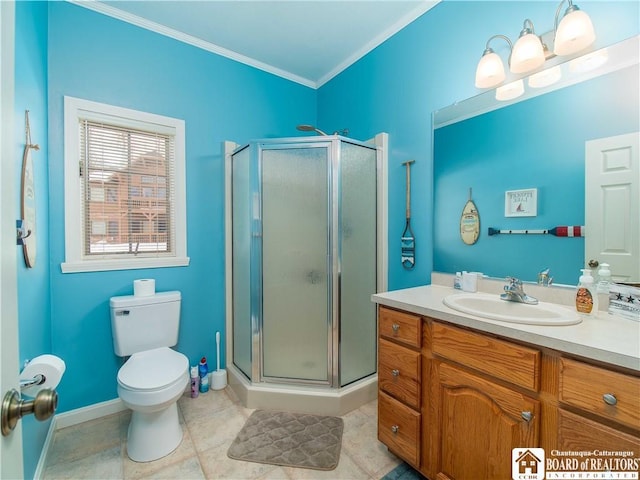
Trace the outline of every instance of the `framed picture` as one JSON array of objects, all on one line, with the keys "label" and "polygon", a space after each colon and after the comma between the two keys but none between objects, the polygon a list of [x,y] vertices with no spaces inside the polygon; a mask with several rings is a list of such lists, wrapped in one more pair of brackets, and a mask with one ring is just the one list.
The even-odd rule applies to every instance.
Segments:
[{"label": "framed picture", "polygon": [[524,217],[537,216],[537,189],[535,188],[528,189],[505,191],[505,217]]}]

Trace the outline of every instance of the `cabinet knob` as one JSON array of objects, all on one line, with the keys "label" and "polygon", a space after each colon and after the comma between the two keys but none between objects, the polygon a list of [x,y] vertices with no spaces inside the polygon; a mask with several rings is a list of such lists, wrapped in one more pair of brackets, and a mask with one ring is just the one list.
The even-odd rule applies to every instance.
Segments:
[{"label": "cabinet knob", "polygon": [[521,416],[526,422],[530,422],[532,420],[533,416],[532,412],[528,411],[523,411],[522,413],[521,411]]},{"label": "cabinet knob", "polygon": [[614,394],[608,393],[607,393],[603,395],[603,400],[606,404],[611,405],[616,405],[617,403],[617,399]]},{"label": "cabinet knob", "polygon": [[394,377],[398,377],[400,373],[398,369],[393,369],[391,372]]},{"label": "cabinet knob", "polygon": [[397,425],[393,425],[391,428],[391,430],[393,434],[397,434],[399,430],[399,426]]},{"label": "cabinet knob", "polygon": [[397,333],[399,331],[400,325],[395,323],[392,325],[392,329],[394,333]]}]

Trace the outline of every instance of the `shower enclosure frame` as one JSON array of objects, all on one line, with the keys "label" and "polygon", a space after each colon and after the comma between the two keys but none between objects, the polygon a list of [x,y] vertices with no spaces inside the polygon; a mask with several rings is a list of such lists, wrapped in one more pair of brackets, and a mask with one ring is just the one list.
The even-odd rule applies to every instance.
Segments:
[{"label": "shower enclosure frame", "polygon": [[[339,157],[342,141],[375,150],[376,158],[376,243],[375,247],[377,252],[376,291],[386,290],[387,266],[387,188],[386,183],[388,134],[378,134],[371,142],[363,142],[335,135],[319,137],[300,137],[260,140],[243,146],[227,141],[224,145],[226,161],[225,175],[226,203],[225,221],[226,229],[227,324],[226,339],[226,363],[229,374],[229,384],[236,392],[245,405],[251,408],[258,408],[268,405],[261,396],[251,394],[280,388],[288,389],[289,393],[299,394],[301,390],[313,390],[314,386],[320,388],[325,396],[325,404],[320,409],[329,413],[336,410],[327,400],[336,398],[338,411],[344,411],[344,404],[339,401],[341,396],[355,393],[357,398],[365,398],[356,391],[361,386],[365,387],[370,398],[377,383],[376,367],[371,375],[354,381],[352,385],[340,386],[339,356],[340,352],[339,324],[341,280],[341,249],[339,221],[341,186]],[[258,306],[251,313],[251,379],[247,379],[241,369],[234,365],[233,324],[233,299],[232,221],[231,198],[232,155],[257,144],[268,149],[312,147],[326,147],[330,143],[330,154],[326,162],[332,162],[327,169],[327,188],[330,198],[326,206],[328,223],[327,244],[328,248],[327,263],[327,279],[329,287],[327,298],[327,323],[327,380],[298,380],[290,378],[265,375],[262,356],[264,347],[261,333],[262,291],[262,273],[251,279],[251,303]],[[262,185],[253,184],[251,190],[258,193],[259,200],[251,199],[253,209],[258,201],[262,219]],[[251,247],[252,261],[262,265],[262,248]],[[257,148],[250,155],[249,162],[258,162],[259,152]],[[302,409],[308,411],[311,407],[307,401]],[[262,171],[258,171],[257,179],[262,179]],[[254,238],[250,242],[261,242],[261,238]],[[257,354],[260,360],[254,361]]]},{"label": "shower enclosure frame", "polygon": [[339,355],[339,307],[340,269],[339,262],[341,251],[339,239],[339,228],[334,228],[339,220],[339,200],[341,192],[340,176],[336,165],[330,161],[340,156],[340,143],[327,136],[299,140],[283,139],[258,141],[253,144],[248,144],[235,151],[234,155],[247,148],[256,147],[250,154],[250,161],[257,170],[258,183],[253,185],[259,199],[254,201],[253,209],[257,207],[260,212],[258,220],[262,226],[264,220],[263,203],[263,165],[260,159],[264,150],[285,150],[317,148],[322,149],[330,145],[330,154],[327,160],[326,183],[327,191],[331,194],[326,206],[327,222],[327,284],[331,286],[327,293],[327,380],[297,379],[288,377],[267,375],[265,371],[264,351],[264,294],[263,231],[261,226],[259,235],[252,237],[251,264],[260,266],[258,271],[252,272],[251,279],[251,290],[252,306],[256,310],[251,312],[252,358],[257,357],[260,361],[252,361],[251,379],[261,382],[278,384],[336,386],[339,381],[339,362],[335,361]]}]

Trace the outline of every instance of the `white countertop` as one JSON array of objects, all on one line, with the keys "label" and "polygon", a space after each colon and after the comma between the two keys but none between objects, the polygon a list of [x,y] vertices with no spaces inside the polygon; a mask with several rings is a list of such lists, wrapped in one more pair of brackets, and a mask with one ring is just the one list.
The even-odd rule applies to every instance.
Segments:
[{"label": "white countertop", "polygon": [[631,369],[640,372],[640,322],[628,319],[601,311],[597,317],[586,317],[580,324],[565,326],[542,326],[510,323],[483,318],[459,312],[444,305],[443,300],[448,295],[461,292],[450,287],[435,285],[429,285],[381,293],[372,295],[372,301],[381,305],[399,309],[466,327],[539,346]]}]

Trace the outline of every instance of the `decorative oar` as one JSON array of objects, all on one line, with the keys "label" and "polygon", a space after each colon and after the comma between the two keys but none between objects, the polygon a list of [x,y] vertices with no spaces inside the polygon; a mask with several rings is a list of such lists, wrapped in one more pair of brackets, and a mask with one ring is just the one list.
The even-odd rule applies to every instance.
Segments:
[{"label": "decorative oar", "polygon": [[406,167],[406,221],[404,230],[401,237],[401,259],[403,267],[409,270],[414,268],[415,264],[415,238],[410,225],[411,216],[410,207],[410,165],[416,161],[411,160],[403,163]]},{"label": "decorative oar", "polygon": [[535,235],[546,234],[561,237],[585,237],[585,226],[557,226],[550,229],[528,229],[524,230],[522,229],[518,230],[512,229],[509,230],[505,229],[497,229],[489,227],[488,230],[488,235],[491,236],[499,234],[518,234]]}]

